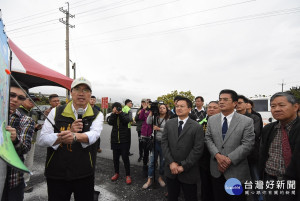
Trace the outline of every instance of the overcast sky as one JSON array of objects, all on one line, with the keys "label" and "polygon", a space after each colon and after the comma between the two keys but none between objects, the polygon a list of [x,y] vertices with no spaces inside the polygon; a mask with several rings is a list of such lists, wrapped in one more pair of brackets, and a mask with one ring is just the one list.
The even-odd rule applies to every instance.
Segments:
[{"label": "overcast sky", "polygon": [[[280,82],[285,81],[284,90],[300,85],[300,0],[164,0],[71,0],[70,5],[70,13],[75,14],[75,18],[70,19],[70,24],[75,25],[70,31],[70,59],[77,64],[77,76],[84,76],[92,82],[93,93],[97,98],[108,97],[115,101],[122,101],[130,97],[136,104],[143,98],[149,98],[154,99],[173,90],[184,91],[190,90],[194,96],[202,95],[206,103],[217,98],[220,90],[226,88],[234,89],[240,94],[252,97],[259,94],[270,95],[281,90]],[[37,61],[46,66],[65,75],[65,25],[59,22],[59,18],[66,17],[63,13],[59,11],[59,7],[68,8],[64,0],[0,0],[0,6],[7,34],[17,46]],[[32,92],[51,93],[56,92],[63,96],[65,92],[62,88],[54,87],[40,87],[31,89]],[[72,78],[74,72],[70,69]]]}]

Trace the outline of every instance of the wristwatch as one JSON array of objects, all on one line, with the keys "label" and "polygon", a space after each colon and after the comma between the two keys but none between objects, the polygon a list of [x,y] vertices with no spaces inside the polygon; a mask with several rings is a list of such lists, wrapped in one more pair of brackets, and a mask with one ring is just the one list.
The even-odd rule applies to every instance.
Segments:
[{"label": "wristwatch", "polygon": [[73,143],[77,142],[77,138],[75,133],[71,133],[73,134]]}]

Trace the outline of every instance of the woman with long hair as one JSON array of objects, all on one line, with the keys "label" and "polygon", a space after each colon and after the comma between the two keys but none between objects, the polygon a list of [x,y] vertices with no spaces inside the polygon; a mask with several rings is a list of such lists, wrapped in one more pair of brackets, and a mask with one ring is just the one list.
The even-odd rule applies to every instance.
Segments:
[{"label": "woman with long hair", "polygon": [[148,178],[147,182],[143,185],[142,189],[147,189],[152,183],[153,172],[155,171],[154,162],[155,161],[157,161],[157,157],[159,156],[159,172],[158,183],[163,187],[165,186],[165,182],[163,181],[162,177],[164,174],[164,157],[162,152],[161,141],[164,128],[165,124],[169,119],[169,111],[166,105],[162,103],[159,107],[159,113],[155,120],[152,113],[151,110],[147,119],[147,124],[153,124],[153,131],[157,131],[155,140],[155,150],[154,147],[153,147],[150,158],[150,162],[148,168]]},{"label": "woman with long hair", "polygon": [[147,164],[148,164],[149,153],[150,151],[149,146],[148,146],[151,141],[151,137],[153,130],[152,125],[147,124],[146,120],[149,115],[151,111],[150,111],[148,106],[148,102],[145,103],[147,104],[142,104],[143,108],[140,110],[139,119],[143,121],[141,129],[141,141],[143,149],[144,156],[143,157],[143,173],[146,177],[148,168]]}]

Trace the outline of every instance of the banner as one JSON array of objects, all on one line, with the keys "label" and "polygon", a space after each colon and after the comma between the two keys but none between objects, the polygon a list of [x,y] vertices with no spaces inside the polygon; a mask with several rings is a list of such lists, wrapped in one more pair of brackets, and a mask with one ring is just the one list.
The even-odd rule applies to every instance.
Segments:
[{"label": "banner", "polygon": [[102,102],[101,106],[103,109],[107,109],[108,107],[108,97],[102,97]]},{"label": "banner", "polygon": [[[7,38],[3,30],[4,26],[1,17],[0,18],[0,72],[0,124],[0,153],[2,153],[2,146],[4,142],[4,137],[5,137],[3,133],[4,132],[2,128],[6,121],[7,121],[8,111],[8,80],[8,76],[4,71],[4,69],[8,67],[8,51]],[[0,157],[0,199],[2,196],[2,194],[5,182],[7,165]]]},{"label": "banner", "polygon": [[20,159],[16,152],[11,140],[10,139],[10,133],[5,130],[8,120],[9,96],[9,76],[5,73],[5,69],[9,69],[9,55],[10,55],[8,46],[7,37],[4,31],[4,25],[2,20],[0,17],[0,159],[0,199],[2,196],[3,186],[5,181],[6,171],[6,166],[7,164],[21,171],[25,172],[29,172],[29,171]]}]

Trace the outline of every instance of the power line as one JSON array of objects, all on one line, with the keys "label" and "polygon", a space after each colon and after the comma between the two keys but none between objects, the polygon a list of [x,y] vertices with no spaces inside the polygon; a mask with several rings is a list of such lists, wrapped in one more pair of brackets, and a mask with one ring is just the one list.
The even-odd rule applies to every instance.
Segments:
[{"label": "power line", "polygon": [[[143,8],[130,11],[121,13],[119,14],[114,15],[106,17],[95,19],[93,21],[89,21],[80,23],[79,24],[92,22],[100,20],[107,19],[112,17],[121,16],[119,15],[124,15],[132,13],[141,11],[157,7],[162,6],[168,4],[174,3],[178,1],[181,1],[179,0],[175,0],[173,1],[167,2],[151,6]],[[106,11],[111,10],[109,9],[105,10],[103,11]]]},{"label": "power line", "polygon": [[[97,2],[98,4],[99,0],[97,0],[83,4],[75,6],[70,6],[72,7],[70,8],[75,8],[86,5],[91,4]],[[124,0],[122,0],[121,1],[111,4],[109,4],[104,6],[108,6],[112,5],[117,4],[124,1]],[[125,1],[129,1],[127,0],[125,0]],[[81,2],[76,2],[79,3]],[[74,3],[72,4],[74,5]]]},{"label": "power line", "polygon": [[[144,1],[146,0],[137,0],[134,2],[126,4],[122,5],[121,5],[114,7],[103,10],[102,11],[102,12],[110,10],[121,7],[137,3],[141,3],[139,2]],[[81,12],[75,14],[77,15],[80,15],[86,13],[100,10],[106,7],[102,6],[101,7],[95,8]],[[112,5],[114,4],[109,4]],[[84,16],[86,16],[85,14]]]},{"label": "power line", "polygon": [[[53,9],[51,10],[40,12],[30,15],[20,18],[15,19],[11,21],[8,21],[7,24],[12,25],[21,23],[32,20],[46,16],[51,15],[57,13],[57,9],[53,10]],[[91,4],[96,2],[100,2],[97,0],[83,4],[75,6],[72,6],[72,8],[80,7],[81,6]],[[84,1],[79,1],[72,4],[77,4],[87,0],[82,0]],[[115,4],[116,4],[123,1],[118,1],[120,2],[114,3]],[[108,5],[112,5],[114,4],[110,4]],[[30,19],[31,18],[33,19]]]},{"label": "power line", "polygon": [[[138,10],[132,11],[135,12],[148,9],[164,5],[171,3],[173,3],[177,1],[178,1],[180,0],[176,0],[174,1],[168,2],[152,6],[148,7]],[[14,31],[20,29],[28,28],[32,26],[35,26],[46,22],[39,22],[41,23],[26,26],[24,27],[19,28],[7,31],[8,32]],[[87,22],[82,22],[84,23],[78,23],[81,24],[85,23]],[[252,1],[256,1],[254,0],[249,0]],[[92,21],[88,21],[87,23],[90,22]],[[124,14],[123,12],[121,15]],[[56,20],[51,20],[53,21],[57,20],[55,19]],[[92,22],[95,21],[94,19]]]},{"label": "power line", "polygon": [[[53,11],[55,10],[48,10],[50,11],[41,12],[31,15],[27,16],[17,19],[10,21],[6,22],[11,25],[13,24],[17,24],[25,21],[31,20],[33,19],[26,19],[28,18],[32,18],[33,16],[38,16],[39,17],[38,18],[49,15],[56,13],[57,13],[57,10]],[[21,22],[16,22],[16,21],[20,21]],[[44,14],[47,13],[49,14]],[[42,15],[40,16],[37,15]],[[50,12],[52,13],[49,13]]]},{"label": "power line", "polygon": [[[57,9],[50,9],[52,10],[48,10],[46,11],[40,12],[27,16],[20,18],[15,19],[11,21],[6,22],[11,25],[14,24],[20,23],[24,21],[29,21],[24,19],[30,18],[34,16],[42,17],[45,16],[52,14],[57,13]],[[76,4],[81,3],[85,1],[88,1],[86,0],[80,0],[80,1],[72,3],[73,5]],[[88,4],[90,3],[86,3],[87,4],[77,5],[79,6],[74,6],[74,8],[77,7]],[[98,2],[100,1],[96,0],[92,2],[89,2],[91,3]],[[16,21],[20,21],[21,19],[21,22],[14,22]],[[49,14],[46,14],[47,13]]]},{"label": "power line", "polygon": [[[213,26],[217,26],[227,24],[258,19],[269,17],[272,17],[282,15],[291,14],[300,12],[300,7],[295,7],[295,8],[279,10],[256,14],[244,16],[233,18],[223,20],[219,20],[205,23],[198,24],[196,25],[177,28],[161,31],[149,33],[132,35],[125,38],[116,39],[107,41],[101,41],[97,42],[93,41],[93,45],[96,44],[102,44],[130,40],[140,38],[150,37],[158,35],[174,33],[175,32],[181,31],[190,30],[198,28],[203,28]],[[89,45],[86,41],[83,45]],[[81,38],[85,38],[88,36],[85,36]]]},{"label": "power line", "polygon": [[295,81],[291,82],[286,82],[286,84],[289,84],[300,83],[300,81]]},{"label": "power line", "polygon": [[[59,20],[57,19],[52,19],[54,20],[50,20],[41,22],[34,24],[29,25],[22,27],[21,27],[14,29],[8,30],[7,32],[15,31],[18,30],[31,27],[34,26],[38,26],[38,25],[54,21]],[[38,13],[30,16],[27,17],[30,17],[35,16],[40,14],[42,13]],[[118,1],[120,2],[117,2],[113,4],[109,4],[109,5],[113,5],[118,3],[123,1]],[[105,11],[116,8],[118,7],[114,7],[115,8],[112,8],[104,10]],[[25,21],[17,22],[20,23],[28,20],[23,20]],[[46,14],[44,16],[48,15],[50,14]],[[76,15],[80,14],[82,13],[79,13]],[[133,2],[136,3],[138,2]],[[130,4],[125,4],[128,5]],[[125,5],[120,5],[123,6]],[[143,1],[145,0],[141,0]],[[119,7],[121,6],[117,6]],[[86,10],[85,12],[87,12]]]},{"label": "power line", "polygon": [[[55,31],[59,28],[61,27],[57,27],[57,29],[51,28],[53,29],[48,29],[40,31],[36,31],[32,33],[27,34],[23,34],[23,31],[22,34],[18,36],[19,35],[13,37],[16,38],[20,38],[28,36],[31,36],[45,32]],[[58,22],[56,23],[52,23],[54,24],[58,24]],[[14,34],[16,33],[11,33]]]},{"label": "power line", "polygon": [[15,29],[9,30],[6,32],[10,32],[26,28],[28,28],[36,26],[43,25],[50,22],[57,21],[60,19],[52,19],[54,20],[49,20],[41,22],[35,24],[29,25],[22,27],[17,28]]},{"label": "power line", "polygon": [[[262,18],[271,17],[282,15],[291,14],[300,12],[300,7],[296,7],[296,8],[281,10],[268,12],[266,13],[261,13],[254,15],[250,15],[222,20],[215,21],[196,25],[183,27],[179,28],[170,29],[168,30],[149,33],[143,34],[138,34],[130,36],[126,38],[122,38],[108,41],[104,41],[96,42],[94,40],[92,45],[116,42],[130,40],[140,38],[150,37],[158,35],[167,34],[168,34],[181,31],[194,29],[202,27],[215,26],[226,24],[228,24],[245,21],[253,20]],[[85,42],[86,43],[82,46],[86,45],[90,45],[89,44]]]},{"label": "power line", "polygon": [[[172,17],[166,18],[159,20],[149,22],[136,25],[125,27],[117,29],[94,34],[88,35],[86,36],[99,35],[100,35],[113,32],[125,30],[127,29],[139,27],[151,24],[159,23],[160,22],[172,20],[178,18],[185,17],[191,15],[200,14],[198,13],[206,12],[214,10],[216,10],[224,8],[238,5],[252,2],[257,0],[250,0],[248,1],[247,1],[231,4],[221,6],[207,9],[193,12],[188,13]],[[94,22],[95,22],[95,20],[91,21]],[[81,24],[80,22],[79,24]]]},{"label": "power line", "polygon": [[[80,0],[76,2],[72,2],[72,5],[80,3],[87,1],[89,0]],[[94,1],[95,2],[98,0]]]}]

